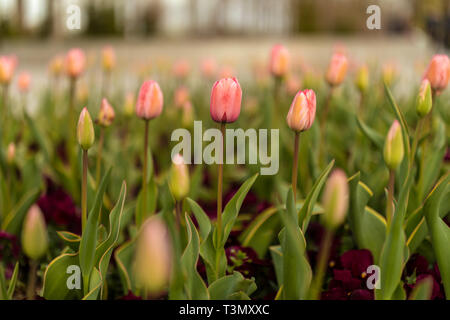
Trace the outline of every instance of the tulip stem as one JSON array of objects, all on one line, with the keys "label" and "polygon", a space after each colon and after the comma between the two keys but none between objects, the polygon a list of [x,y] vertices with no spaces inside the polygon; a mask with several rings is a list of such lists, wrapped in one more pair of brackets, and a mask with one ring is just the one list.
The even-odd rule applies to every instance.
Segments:
[{"label": "tulip stem", "polygon": [[147,208],[147,173],[148,167],[147,169],[148,157],[148,140],[149,124],[149,120],[145,120],[144,144],[144,154],[143,167],[142,188],[142,210],[140,219],[138,219],[137,224],[139,227],[142,223],[142,221],[146,214]]},{"label": "tulip stem", "polygon": [[[220,246],[222,242],[222,199],[223,177],[223,162],[224,158],[225,132],[225,128],[226,124],[222,122],[220,128],[222,139],[221,149],[222,153],[222,159],[219,159],[218,170],[218,176],[217,199],[217,220],[216,218],[217,224],[217,245]],[[218,278],[219,276],[220,256],[218,252],[216,255],[216,271]]]},{"label": "tulip stem", "polygon": [[421,137],[424,119],[422,118],[420,119],[419,119],[413,140],[411,152],[410,167],[409,169],[411,169],[414,163],[415,157],[415,156],[420,138]]},{"label": "tulip stem", "polygon": [[388,194],[388,198],[386,211],[387,221],[387,225],[389,226],[393,216],[394,202],[393,204],[394,195],[395,179],[395,175],[394,170],[389,169],[389,175]]},{"label": "tulip stem", "polygon": [[73,146],[75,142],[76,132],[76,126],[75,121],[76,123],[75,112],[75,102],[76,82],[76,78],[70,78],[69,91],[69,115],[68,113],[69,119],[69,132],[67,144],[67,154],[69,158],[69,163],[71,164],[73,160]]},{"label": "tulip stem", "polygon": [[96,185],[98,186],[100,182],[101,170],[101,164],[102,152],[104,140],[104,135],[105,129],[102,125],[100,129],[100,134],[99,141],[97,157],[96,170]]},{"label": "tulip stem", "polygon": [[82,231],[84,231],[87,219],[87,181],[88,159],[88,151],[83,149],[82,156],[82,167],[83,165],[82,171],[83,169],[82,176],[82,186],[81,190],[82,194],[81,195],[82,221]]},{"label": "tulip stem", "polygon": [[300,136],[300,132],[295,132],[294,149],[293,167],[292,172],[292,185],[294,200],[296,201],[297,180],[298,172],[298,162],[299,146]]},{"label": "tulip stem", "polygon": [[176,221],[176,225],[178,231],[180,228],[180,220],[182,213],[182,200],[180,201],[176,201],[175,205]]},{"label": "tulip stem", "polygon": [[319,300],[324,277],[326,272],[327,264],[329,257],[331,249],[334,232],[326,227],[323,239],[321,243],[316,270],[315,276],[313,282],[311,286],[310,297],[311,300]]},{"label": "tulip stem", "polygon": [[28,301],[29,300],[34,300],[35,298],[35,289],[37,277],[36,278],[37,269],[37,265],[38,267],[37,261],[31,259],[29,262],[29,270],[27,288],[26,293]]}]

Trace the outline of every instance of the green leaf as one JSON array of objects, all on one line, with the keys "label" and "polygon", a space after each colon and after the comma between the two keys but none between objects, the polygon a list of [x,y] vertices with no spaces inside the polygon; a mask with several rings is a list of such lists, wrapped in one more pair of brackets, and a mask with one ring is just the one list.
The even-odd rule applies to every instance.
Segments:
[{"label": "green leaf", "polygon": [[0,300],[6,300],[7,298],[7,291],[5,275],[5,271],[2,263],[0,263]]},{"label": "green leaf", "polygon": [[190,198],[186,198],[186,199],[190,206],[192,211],[194,214],[200,229],[200,236],[202,240],[202,242],[207,239],[212,227],[211,222],[209,218],[203,210],[195,201]]},{"label": "green leaf", "polygon": [[370,140],[381,150],[383,150],[384,144],[384,137],[376,131],[368,126],[361,120],[359,116],[356,117],[356,118],[358,126],[360,129],[366,136]]},{"label": "green leaf", "polygon": [[429,275],[416,284],[412,292],[411,293],[409,300],[430,300],[432,294],[433,284],[433,279],[431,275]]},{"label": "green leaf", "polygon": [[433,247],[444,287],[446,298],[450,299],[450,229],[439,215],[441,203],[444,196],[450,192],[450,173],[448,173],[441,178],[426,199],[423,210],[424,210],[424,214],[430,233]]},{"label": "green leaf", "polygon": [[269,247],[270,252],[271,254],[273,265],[274,265],[275,273],[278,285],[281,288],[283,285],[283,253],[280,245],[275,245],[277,246],[273,246]]},{"label": "green leaf", "polygon": [[211,284],[208,289],[210,296],[212,300],[218,300],[241,299],[247,299],[256,289],[256,285],[253,278],[249,279],[244,278],[242,274],[236,271],[231,275],[229,275],[222,277]]},{"label": "green leaf", "polygon": [[81,242],[81,237],[78,235],[71,232],[65,231],[56,231],[57,235],[64,241],[66,245],[70,247],[73,251],[78,252],[79,248],[80,240]]},{"label": "green leaf", "polygon": [[9,233],[17,235],[19,234],[22,224],[24,218],[29,208],[35,203],[38,198],[40,194],[40,188],[36,188],[26,193],[21,199],[17,205],[6,217],[2,225],[2,229]]},{"label": "green leaf", "polygon": [[201,300],[205,300],[209,299],[209,293],[207,288],[201,277],[197,271],[197,264],[199,256],[199,251],[200,241],[198,233],[192,221],[186,212],[185,218],[188,238],[186,247],[181,257],[181,263],[185,279],[185,288],[187,299]]},{"label": "green leaf", "polygon": [[319,177],[314,184],[311,190],[308,194],[302,207],[299,213],[299,217],[298,222],[302,229],[303,233],[305,233],[309,224],[309,221],[311,217],[313,209],[322,188],[331,170],[334,165],[334,159],[328,165],[322,172]]},{"label": "green leaf", "polygon": [[7,294],[7,298],[8,300],[12,300],[16,285],[18,277],[19,271],[19,262],[16,262],[13,273],[10,280],[8,289]]},{"label": "green leaf", "polygon": [[147,187],[147,201],[146,203],[147,209],[143,211],[142,196],[143,198],[142,189],[139,193],[137,199],[135,211],[136,215],[136,223],[139,227],[148,217],[155,213],[158,196],[158,189],[156,184],[152,178],[149,183]]},{"label": "green leaf", "polygon": [[280,234],[281,246],[283,254],[283,299],[290,300],[294,300],[305,299],[312,279],[312,271],[306,256],[306,242],[302,232],[298,225],[297,216],[292,189],[289,189],[288,196],[286,202],[286,210],[281,210],[280,214],[284,225],[285,231]]},{"label": "green leaf", "polygon": [[100,292],[101,287],[103,282],[102,280],[102,276],[97,268],[94,267],[90,275],[89,282],[89,289],[88,293],[84,296],[82,300],[96,300]]},{"label": "green leaf", "polygon": [[103,198],[107,185],[108,185],[111,173],[111,169],[109,169],[101,181],[92,207],[89,213],[87,221],[81,240],[79,248],[80,260],[80,265],[85,285],[84,291],[87,295],[89,280],[91,277],[91,272],[94,265],[94,261],[97,243],[97,236],[99,216],[102,208]]},{"label": "green leaf", "polygon": [[52,153],[52,148],[49,146],[51,145],[49,141],[46,136],[42,134],[42,132],[38,129],[36,125],[36,121],[33,119],[31,119],[27,112],[24,109],[24,114],[27,124],[28,128],[30,128],[32,136],[36,139],[36,141],[43,153],[46,161],[48,164],[52,158],[53,154]]},{"label": "green leaf", "polygon": [[134,239],[127,242],[118,248],[114,253],[119,272],[122,282],[124,288],[123,293],[126,294],[130,291],[135,292],[135,288],[134,273],[132,269],[133,265],[135,249],[135,239]]}]

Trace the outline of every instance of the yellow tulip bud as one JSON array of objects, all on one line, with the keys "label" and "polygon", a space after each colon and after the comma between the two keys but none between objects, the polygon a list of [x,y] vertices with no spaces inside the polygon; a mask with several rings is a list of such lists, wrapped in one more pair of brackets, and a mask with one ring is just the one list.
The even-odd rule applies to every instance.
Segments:
[{"label": "yellow tulip bud", "polygon": [[394,170],[396,169],[403,159],[404,155],[404,148],[402,135],[401,128],[399,123],[396,119],[392,125],[388,133],[387,137],[385,141],[384,150],[384,158],[385,162],[389,168],[389,169]]},{"label": "yellow tulip bud", "polygon": [[77,130],[77,134],[78,142],[82,148],[82,149],[87,150],[93,145],[95,138],[95,134],[92,120],[88,111],[86,107],[82,111],[79,118]]},{"label": "yellow tulip bud", "polygon": [[367,66],[365,65],[358,69],[355,81],[355,84],[359,91],[362,93],[366,92],[369,82],[369,71]]},{"label": "yellow tulip bud", "polygon": [[419,116],[422,118],[428,114],[431,110],[432,106],[432,97],[431,86],[429,80],[425,79],[422,82],[416,102],[416,110]]},{"label": "yellow tulip bud", "polygon": [[173,157],[172,161],[172,165],[170,171],[170,176],[169,183],[170,189],[175,199],[179,201],[186,197],[189,191],[190,184],[189,173],[188,168],[184,161],[183,157],[179,153]]},{"label": "yellow tulip bud", "polygon": [[40,258],[46,253],[48,246],[48,235],[45,221],[42,213],[40,209],[37,205],[33,205],[28,211],[23,224],[22,235],[22,246],[25,253],[28,257],[34,260],[38,260]]},{"label": "yellow tulip bud", "polygon": [[329,229],[333,230],[340,226],[344,222],[346,214],[347,214],[349,198],[349,190],[346,173],[340,169],[336,169],[331,174],[326,183],[323,196],[323,200],[324,212],[323,217],[324,223]]}]

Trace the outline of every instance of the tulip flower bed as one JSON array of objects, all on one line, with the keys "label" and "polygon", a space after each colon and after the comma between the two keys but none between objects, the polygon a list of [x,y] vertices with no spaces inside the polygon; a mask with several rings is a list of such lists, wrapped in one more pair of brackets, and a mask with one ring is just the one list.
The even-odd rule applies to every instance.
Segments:
[{"label": "tulip flower bed", "polygon": [[[448,144],[450,113],[446,88],[450,71],[450,63],[447,55],[434,55],[426,69],[411,80],[407,94],[399,95],[396,88],[401,80],[392,66],[350,64],[351,54],[334,53],[327,69],[316,73],[291,67],[294,58],[284,46],[276,45],[270,53],[269,66],[257,67],[249,77],[240,77],[240,73],[225,67],[219,75],[214,59],[205,59],[200,66],[183,60],[174,63],[172,70],[157,64],[143,75],[130,93],[117,80],[124,76],[138,77],[130,71],[117,70],[114,50],[108,46],[101,53],[102,83],[85,88],[82,84],[91,77],[83,49],[71,49],[64,58],[51,59],[49,84],[43,91],[28,91],[33,82],[28,72],[19,73],[20,63],[14,56],[0,56],[1,113],[0,137],[0,299],[316,299],[333,300],[450,299],[450,185]],[[250,132],[244,140],[250,143],[236,146],[247,151],[241,162],[224,160],[231,142],[227,129],[241,129],[270,130],[266,155],[275,166],[276,174],[262,174],[261,141],[252,150]],[[199,120],[202,126],[200,162],[194,160],[198,153],[172,152],[179,141],[175,130],[194,135]],[[36,111],[24,108],[31,99],[38,102]],[[248,160],[259,150],[257,163]],[[186,143],[195,150],[196,140]],[[206,129],[216,128],[208,138]]]}]

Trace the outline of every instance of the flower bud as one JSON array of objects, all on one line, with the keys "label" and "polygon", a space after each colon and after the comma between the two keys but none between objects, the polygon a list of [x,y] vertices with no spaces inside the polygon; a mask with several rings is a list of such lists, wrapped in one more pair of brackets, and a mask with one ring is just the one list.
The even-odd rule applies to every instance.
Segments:
[{"label": "flower bud", "polygon": [[137,116],[143,119],[148,120],[152,119],[160,115],[162,111],[163,105],[163,95],[159,86],[157,82],[152,80],[144,82],[141,87],[139,92],[138,99],[136,105],[136,112]]},{"label": "flower bud", "polygon": [[187,88],[183,86],[180,87],[175,90],[175,96],[174,101],[175,107],[180,108],[188,101],[189,101],[189,92]]},{"label": "flower bud", "polygon": [[287,74],[289,67],[289,62],[290,58],[288,50],[283,45],[277,44],[272,49],[270,59],[270,70],[273,76],[280,77],[282,77]]},{"label": "flower bud", "polygon": [[190,71],[190,65],[188,61],[184,60],[178,60],[173,66],[173,72],[176,78],[183,79],[187,77]]},{"label": "flower bud", "polygon": [[394,170],[396,169],[403,159],[404,153],[404,148],[402,134],[400,125],[398,121],[395,119],[389,131],[385,142],[384,149],[384,158],[385,162],[389,168],[389,169]]},{"label": "flower bud", "polygon": [[108,47],[104,47],[102,51],[102,65],[104,70],[106,71],[110,71],[115,68],[116,62],[116,58],[114,50],[111,46],[106,46]]},{"label": "flower bud", "polygon": [[170,171],[169,187],[176,201],[179,201],[183,199],[188,195],[190,184],[189,173],[188,168],[184,161],[183,157],[179,154],[176,154],[172,160],[172,165]]},{"label": "flower bud", "polygon": [[450,74],[450,61],[447,55],[442,54],[434,55],[425,73],[424,77],[430,81],[431,88],[437,92],[443,91],[447,86]]},{"label": "flower bud", "polygon": [[49,66],[49,72],[55,76],[59,76],[63,70],[64,66],[64,60],[62,56],[58,55],[59,56],[56,56],[50,61]]},{"label": "flower bud", "polygon": [[8,144],[7,151],[7,155],[6,159],[8,164],[11,165],[14,161],[16,152],[16,148],[14,143],[12,142]]},{"label": "flower bud", "polygon": [[23,223],[22,236],[22,246],[25,253],[30,259],[37,260],[43,256],[46,252],[48,247],[48,235],[45,221],[42,213],[40,209],[37,205],[32,205],[28,211],[25,218]]},{"label": "flower bud", "polygon": [[124,108],[124,112],[126,116],[130,116],[134,113],[134,109],[135,101],[134,95],[132,92],[128,92],[125,97]]},{"label": "flower bud", "polygon": [[217,70],[217,66],[215,60],[211,59],[206,59],[202,61],[201,68],[202,73],[205,78],[213,78],[215,75]]},{"label": "flower bud", "polygon": [[287,117],[287,123],[289,127],[296,132],[299,132],[307,130],[310,128],[314,120],[316,111],[316,97],[314,91],[310,89],[306,89],[298,92],[294,98],[289,110]]},{"label": "flower bud", "polygon": [[184,128],[191,128],[193,124],[194,118],[193,110],[192,105],[190,101],[188,101],[183,105],[182,110],[183,108],[182,119],[182,124]]},{"label": "flower bud", "polygon": [[369,71],[367,66],[365,65],[358,69],[355,81],[355,84],[358,90],[362,93],[366,92],[369,82]]},{"label": "flower bud", "polygon": [[80,114],[77,129],[77,134],[78,142],[83,150],[87,150],[92,147],[95,139],[95,134],[92,120],[90,115],[86,107],[84,107]]},{"label": "flower bud", "polygon": [[323,196],[322,202],[324,209],[323,219],[325,224],[329,229],[333,230],[340,226],[344,222],[346,214],[347,214],[349,198],[349,190],[346,173],[340,169],[335,169],[331,174],[326,183]]},{"label": "flower bud", "polygon": [[27,72],[23,72],[19,75],[18,80],[18,86],[20,91],[23,92],[27,92],[29,88],[31,80],[31,77],[29,73]]},{"label": "flower bud", "polygon": [[335,53],[332,57],[326,74],[326,80],[330,86],[337,86],[341,84],[344,80],[346,75],[348,66],[348,62],[347,57],[343,54],[339,53]]},{"label": "flower bud", "polygon": [[166,226],[161,218],[157,216],[153,216],[145,221],[139,235],[136,248],[134,266],[136,278],[136,283],[138,288],[144,288],[150,294],[156,294],[161,293],[168,284],[170,279],[172,264],[172,247],[169,234]]},{"label": "flower bud", "polygon": [[223,79],[216,81],[212,88],[210,106],[210,113],[213,120],[220,123],[230,123],[236,121],[240,113],[241,104],[242,96],[242,91],[239,83],[236,78],[223,78]]},{"label": "flower bud", "polygon": [[11,82],[17,62],[16,58],[13,56],[0,56],[0,84],[8,84]]},{"label": "flower bud", "polygon": [[103,98],[102,100],[98,118],[98,123],[102,126],[107,127],[111,125],[114,120],[115,116],[115,114],[114,110],[106,98]]},{"label": "flower bud", "polygon": [[76,78],[80,76],[84,71],[86,62],[86,58],[84,52],[80,49],[71,49],[67,54],[65,62],[65,66],[67,75],[72,78]]},{"label": "flower bud", "polygon": [[393,82],[396,76],[396,68],[394,64],[390,63],[383,65],[382,72],[383,82],[389,87]]},{"label": "flower bud", "polygon": [[422,118],[429,113],[432,107],[432,95],[430,83],[428,79],[424,79],[421,84],[418,96],[417,95],[416,106],[416,110],[419,116]]}]

